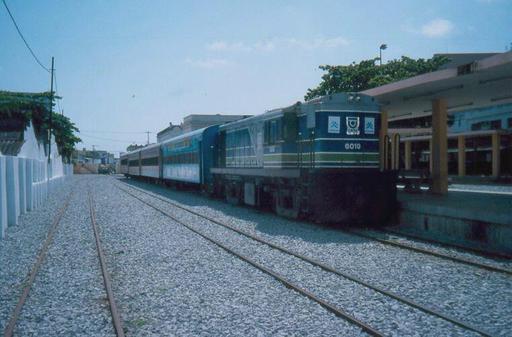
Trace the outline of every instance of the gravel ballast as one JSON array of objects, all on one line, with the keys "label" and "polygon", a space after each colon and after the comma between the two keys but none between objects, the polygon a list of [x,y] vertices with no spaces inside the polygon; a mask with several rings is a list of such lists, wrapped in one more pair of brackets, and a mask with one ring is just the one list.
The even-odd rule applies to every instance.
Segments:
[{"label": "gravel ballast", "polygon": [[[401,249],[349,234],[334,228],[280,218],[273,214],[231,205],[190,192],[176,191],[149,184],[105,176],[73,176],[62,187],[62,193],[54,193],[42,207],[21,217],[19,226],[8,228],[7,239],[0,242],[0,323],[3,330],[17,301],[28,271],[32,266],[54,218],[72,187],[76,190],[56,232],[54,239],[21,314],[15,333],[20,336],[115,336],[112,324],[89,216],[87,193],[89,186],[94,197],[96,217],[117,304],[127,336],[357,336],[367,335],[357,326],[333,314],[315,302],[286,287],[280,282],[187,229],[175,221],[115,187],[118,185],[236,251],[247,256],[387,335],[394,336],[472,336],[476,334],[399,302],[365,287],[226,229],[129,187],[124,182],[141,187],[203,214],[323,263],[370,283],[439,310],[497,336],[512,336],[509,319],[512,315],[512,276],[498,273]],[[474,258],[471,254],[453,251],[467,258]],[[429,248],[429,243],[416,244],[412,239],[410,243]],[[493,262],[507,268],[508,262]],[[480,260],[493,263],[484,257]]]},{"label": "gravel ballast", "polygon": [[[446,322],[411,308],[397,301],[341,277],[332,274],[290,255],[283,253],[212,223],[207,220],[199,218],[178,208],[173,208],[172,214],[187,224],[191,224],[198,230],[219,241],[223,244],[273,270],[277,271],[293,282],[305,289],[309,290],[329,303],[345,310],[354,316],[387,335],[408,336],[437,336],[442,331],[449,331],[452,336],[463,336],[471,334]],[[161,208],[168,208],[168,204],[138,192],[139,197]]]},{"label": "gravel ballast", "polygon": [[444,312],[488,331],[495,335],[507,336],[512,333],[508,317],[512,317],[512,280],[510,276],[488,271],[446,260],[408,251],[344,233],[338,230],[306,223],[287,220],[268,213],[264,213],[243,207],[236,207],[192,193],[177,192],[151,185],[132,182],[136,185],[152,191],[156,191],[199,212],[260,236],[267,240],[323,262],[331,266],[384,288],[412,299],[423,304],[440,308]]},{"label": "gravel ballast", "polygon": [[38,208],[20,216],[18,225],[7,228],[7,238],[0,240],[0,328],[3,332],[20,296],[27,275],[33,264],[46,238],[49,228],[53,222],[54,218],[64,204],[74,182],[73,178],[69,178],[64,181],[62,185],[52,192],[47,200]]},{"label": "gravel ballast", "polygon": [[353,336],[364,335],[359,328],[327,311],[319,305],[284,286],[276,280],[210,243],[135,199],[112,186],[113,179],[96,180],[97,221],[101,229],[109,266],[112,272],[113,286],[128,335],[227,336],[265,336],[269,335],[286,336],[294,335],[327,336]]},{"label": "gravel ballast", "polygon": [[74,177],[75,192],[58,228],[45,260],[36,278],[27,301],[22,309],[15,334],[21,336],[35,335],[40,336],[114,336],[110,313],[106,296],[89,214],[89,206],[87,200],[87,178],[81,177]]}]

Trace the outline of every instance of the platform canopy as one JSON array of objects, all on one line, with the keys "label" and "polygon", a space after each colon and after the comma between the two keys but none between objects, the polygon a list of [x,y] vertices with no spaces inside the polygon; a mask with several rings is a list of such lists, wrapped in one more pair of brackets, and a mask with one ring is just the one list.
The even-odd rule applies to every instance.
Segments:
[{"label": "platform canopy", "polygon": [[488,56],[489,54],[466,54],[464,60],[473,60],[468,63],[458,64],[447,64],[448,68],[417,76],[364,91],[362,93],[375,97],[382,106],[383,110],[387,111],[389,120],[407,119],[432,115],[432,99],[445,99],[447,106],[448,112],[482,107],[507,103],[512,103],[512,51]]},{"label": "platform canopy", "polygon": [[[432,191],[437,194],[446,194],[448,189],[447,136],[447,117],[450,112],[461,111],[498,105],[512,102],[512,51],[489,56],[489,54],[457,54],[447,55],[452,61],[443,69],[433,72],[424,74],[364,91],[363,93],[375,97],[382,107],[381,154],[382,152],[383,136],[387,134],[388,120],[393,121],[431,116],[430,169],[432,180]],[[499,176],[499,135],[494,135],[492,140],[493,146],[493,176]],[[398,156],[392,159],[391,169],[398,169]],[[387,159],[381,158],[381,163],[387,163]],[[395,143],[392,148],[400,148]]]}]

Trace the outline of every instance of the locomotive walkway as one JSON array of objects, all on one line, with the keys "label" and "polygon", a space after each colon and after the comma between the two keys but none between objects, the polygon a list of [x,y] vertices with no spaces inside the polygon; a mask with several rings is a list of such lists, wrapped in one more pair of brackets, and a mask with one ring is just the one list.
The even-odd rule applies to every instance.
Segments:
[{"label": "locomotive walkway", "polygon": [[[27,272],[31,269],[51,227],[70,191],[74,192],[49,245],[14,328],[14,336],[37,335],[68,336],[116,336],[109,304],[116,303],[122,331],[128,336],[151,335],[209,336],[228,335],[297,335],[330,336],[388,335],[435,336],[439,335],[470,336],[486,335],[507,336],[512,334],[508,318],[512,316],[512,275],[404,249],[328,227],[288,220],[247,208],[234,206],[190,192],[176,191],[119,177],[90,175],[72,177],[62,188],[62,193],[53,195],[40,210],[21,216],[19,226],[8,228],[7,239],[0,242],[0,329],[5,330],[26,284]],[[93,213],[113,296],[107,298],[91,220]],[[512,269],[512,262],[458,252],[468,259]],[[254,267],[256,263],[290,282],[287,286],[266,271]],[[221,223],[259,238],[259,242],[219,225]],[[296,289],[289,288],[292,283],[313,296],[306,296]],[[418,306],[389,297],[386,292],[405,299]],[[318,266],[301,260],[300,256],[319,262]],[[234,254],[230,250],[249,258],[254,265]],[[276,247],[291,251],[298,255],[287,255]],[[93,212],[89,204],[87,190],[93,200]],[[348,275],[362,283],[345,278],[340,275]],[[339,272],[332,274],[323,265]],[[422,242],[423,247],[437,249]],[[366,287],[363,283],[385,292]],[[432,308],[432,313],[420,308]]]}]

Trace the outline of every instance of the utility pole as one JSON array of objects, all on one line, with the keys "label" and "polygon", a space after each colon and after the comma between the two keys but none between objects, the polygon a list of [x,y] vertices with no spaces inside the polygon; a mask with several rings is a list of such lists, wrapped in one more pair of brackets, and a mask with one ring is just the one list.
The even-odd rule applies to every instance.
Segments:
[{"label": "utility pole", "polygon": [[51,71],[51,75],[50,106],[49,126],[48,131],[48,163],[52,162],[51,161],[51,140],[52,124],[53,104],[53,97],[54,99],[53,90],[54,69],[54,58],[52,55]]},{"label": "utility pole", "polygon": [[144,132],[147,134],[147,145],[149,145],[149,136],[151,132],[149,131]]},{"label": "utility pole", "polygon": [[92,145],[93,152],[92,155],[93,156],[92,160],[92,164],[95,164],[95,149],[96,145]]}]

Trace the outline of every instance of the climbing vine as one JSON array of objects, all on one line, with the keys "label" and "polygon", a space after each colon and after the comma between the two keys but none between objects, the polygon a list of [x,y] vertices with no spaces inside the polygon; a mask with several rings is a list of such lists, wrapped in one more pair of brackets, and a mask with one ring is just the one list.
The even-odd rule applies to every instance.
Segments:
[{"label": "climbing vine", "polygon": [[[47,136],[50,123],[50,106],[51,96],[50,92],[36,93],[18,93],[14,92],[0,91],[0,121],[4,126],[19,129],[25,129],[32,120],[36,136],[41,143],[46,144],[48,141]],[[79,130],[69,118],[60,114],[52,112],[52,133],[55,137],[59,152],[63,158],[69,160],[76,144],[82,140],[76,134]],[[54,96],[54,106],[56,99],[62,99],[58,96]]]}]

